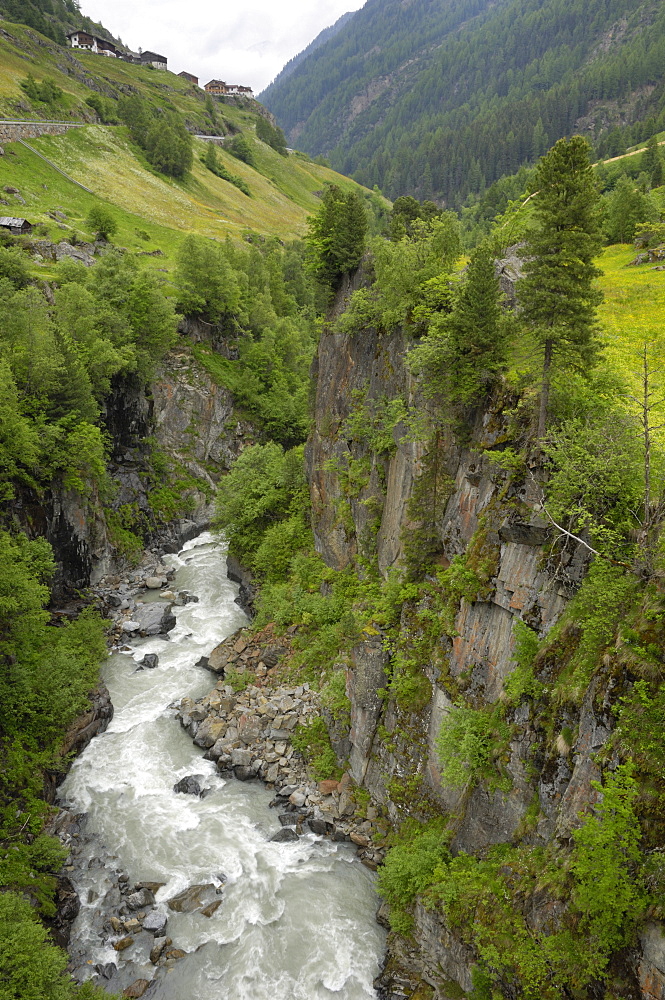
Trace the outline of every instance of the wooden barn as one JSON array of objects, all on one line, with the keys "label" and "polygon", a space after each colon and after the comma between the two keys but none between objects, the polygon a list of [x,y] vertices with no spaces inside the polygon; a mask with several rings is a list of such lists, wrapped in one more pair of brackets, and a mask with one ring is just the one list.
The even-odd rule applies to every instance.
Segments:
[{"label": "wooden barn", "polygon": [[0,228],[8,229],[11,233],[19,235],[31,232],[33,225],[27,220],[23,218],[7,217],[0,217]]}]

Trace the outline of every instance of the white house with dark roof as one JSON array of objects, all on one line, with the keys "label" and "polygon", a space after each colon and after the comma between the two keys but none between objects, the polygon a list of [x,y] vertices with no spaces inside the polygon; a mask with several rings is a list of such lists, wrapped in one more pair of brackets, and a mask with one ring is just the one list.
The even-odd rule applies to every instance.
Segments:
[{"label": "white house with dark roof", "polygon": [[85,50],[106,56],[116,58],[119,54],[114,44],[107,40],[83,30],[78,29],[67,34],[70,46],[73,48]]},{"label": "white house with dark roof", "polygon": [[155,68],[161,70],[167,70],[167,57],[164,56],[151,51],[145,51],[140,54],[140,60],[142,65],[151,65]]}]

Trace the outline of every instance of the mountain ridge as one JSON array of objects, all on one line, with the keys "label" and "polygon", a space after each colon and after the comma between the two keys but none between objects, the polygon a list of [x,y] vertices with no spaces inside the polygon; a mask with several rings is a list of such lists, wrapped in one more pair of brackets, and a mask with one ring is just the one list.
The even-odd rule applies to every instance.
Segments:
[{"label": "mountain ridge", "polygon": [[326,155],[334,166],[370,187],[378,184],[391,198],[407,193],[454,207],[503,176],[533,162],[562,135],[581,130],[603,155],[624,150],[603,149],[602,144],[616,127],[624,129],[651,117],[650,128],[623,141],[623,148],[657,130],[665,105],[660,69],[665,52],[665,19],[659,7],[649,0],[636,6],[626,0],[565,5],[558,0],[458,0],[437,11],[429,0],[413,0],[406,9],[396,0],[370,0],[354,18],[297,66],[291,75],[263,94],[290,142],[312,155]]}]

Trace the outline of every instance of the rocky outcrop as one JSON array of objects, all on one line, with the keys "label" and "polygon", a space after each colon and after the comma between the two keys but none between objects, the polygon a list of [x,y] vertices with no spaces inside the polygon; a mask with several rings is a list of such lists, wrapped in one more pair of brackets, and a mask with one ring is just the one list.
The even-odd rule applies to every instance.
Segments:
[{"label": "rocky outcrop", "polygon": [[[565,719],[571,741],[546,736],[538,705],[525,699],[506,710],[510,734],[499,764],[504,779],[498,788],[482,782],[454,788],[443,781],[435,742],[443,719],[460,697],[474,709],[496,705],[504,696],[504,681],[514,669],[514,625],[519,619],[543,637],[554,627],[588,570],[588,552],[580,545],[552,545],[552,530],[542,515],[537,467],[518,485],[484,453],[509,438],[505,412],[511,401],[496,398],[486,411],[471,414],[466,443],[461,444],[445,426],[433,434],[433,422],[402,359],[411,345],[401,330],[389,336],[370,329],[354,335],[337,332],[333,323],[322,335],[314,368],[317,386],[314,427],[306,449],[316,547],[329,567],[340,570],[370,556],[383,574],[406,560],[408,541],[419,524],[410,500],[434,453],[447,496],[433,518],[442,568],[460,556],[483,568],[483,583],[474,599],[461,599],[453,611],[454,620],[420,667],[432,689],[426,706],[408,711],[382,695],[393,667],[379,631],[356,646],[348,657],[346,690],[351,703],[349,770],[353,780],[370,794],[373,805],[398,828],[407,817],[424,820],[438,814],[447,815],[452,833],[451,850],[481,856],[492,844],[568,844],[582,813],[599,800],[593,785],[601,776],[598,755],[610,737],[613,724],[605,683],[598,675]],[[458,928],[448,926],[441,912],[416,904],[413,914],[417,946],[391,935],[391,960],[379,985],[382,997],[411,996],[417,982],[429,983],[438,999],[469,991],[475,955]],[[622,963],[627,982],[639,977],[643,998],[665,1000],[662,930],[656,922],[644,931],[641,949]],[[381,428],[392,436],[392,447],[373,448],[371,434],[362,432],[382,398],[397,399],[418,416],[419,434],[406,437],[404,423]],[[502,282],[510,295],[521,265],[518,255],[499,262]],[[401,629],[407,634],[418,627],[405,608]],[[339,294],[332,316],[343,310],[349,287]],[[353,482],[348,469],[362,470]]]},{"label": "rocky outcrop", "polygon": [[[116,380],[104,405],[103,422],[110,441],[109,475],[113,483],[112,508],[134,508],[146,526],[146,546],[174,552],[210,524],[213,485],[247,444],[255,440],[252,425],[235,417],[231,393],[215,384],[187,350],[180,347],[169,354],[148,387],[132,376]],[[101,497],[94,491],[86,498],[54,479],[45,498],[38,498],[28,493],[18,494],[14,514],[30,535],[45,536],[54,549],[56,572],[52,587],[54,601],[63,602],[74,592],[99,585],[103,579],[123,572],[126,563],[114,545]],[[191,511],[164,524],[157,524],[149,503],[150,459],[154,449],[166,455],[193,483],[187,490]]]}]

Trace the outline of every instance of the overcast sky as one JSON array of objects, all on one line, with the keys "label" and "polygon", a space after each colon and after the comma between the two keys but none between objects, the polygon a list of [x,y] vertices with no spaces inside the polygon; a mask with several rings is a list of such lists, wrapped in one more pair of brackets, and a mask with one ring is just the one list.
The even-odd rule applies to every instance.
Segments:
[{"label": "overcast sky", "polygon": [[345,12],[356,10],[364,5],[364,0],[210,0],[111,0],[82,0],[81,7],[84,13],[102,24],[130,48],[155,51],[167,57],[169,69],[177,73],[184,70],[198,76],[201,85],[213,78],[252,87],[256,95],[269,84],[289,59],[301,51],[325,28],[331,25]]}]

